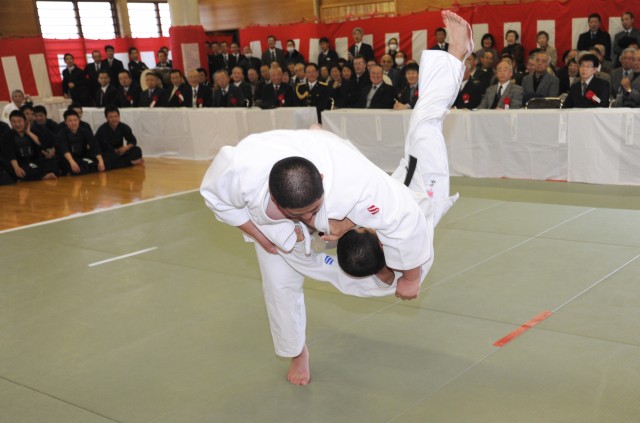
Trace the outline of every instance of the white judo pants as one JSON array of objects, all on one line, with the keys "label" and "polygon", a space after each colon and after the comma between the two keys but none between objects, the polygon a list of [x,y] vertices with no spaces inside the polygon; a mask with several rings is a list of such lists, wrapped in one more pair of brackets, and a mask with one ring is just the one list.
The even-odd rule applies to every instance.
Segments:
[{"label": "white judo pants", "polygon": [[[464,63],[447,53],[439,51],[424,51],[422,55],[419,87],[420,97],[412,114],[405,147],[405,157],[393,176],[403,181],[410,155],[417,159],[416,171],[409,187],[414,191],[426,193],[435,201],[449,199],[449,175],[447,151],[442,131],[442,122],[456,98],[464,71]],[[263,292],[276,354],[283,357],[295,357],[301,353],[306,341],[306,313],[303,289],[304,276],[296,268],[314,279],[330,282],[341,291],[351,295],[364,296],[393,295],[396,286],[383,287],[371,277],[352,281],[332,265],[325,266],[328,255],[323,254],[316,256],[308,266],[304,261],[292,254],[280,253],[275,255],[267,253],[259,244],[254,243],[262,276]],[[451,205],[443,208],[435,207],[435,224]]]}]

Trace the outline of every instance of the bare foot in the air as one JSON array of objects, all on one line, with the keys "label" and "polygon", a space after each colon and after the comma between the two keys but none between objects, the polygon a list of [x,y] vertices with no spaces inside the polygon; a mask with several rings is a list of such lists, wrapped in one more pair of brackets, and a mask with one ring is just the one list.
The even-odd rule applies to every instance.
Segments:
[{"label": "bare foot in the air", "polygon": [[449,47],[448,52],[463,62],[473,51],[474,47],[471,27],[464,19],[455,13],[448,10],[443,10],[441,13],[449,38]]},{"label": "bare foot in the air", "polygon": [[292,358],[291,364],[287,376],[287,380],[291,383],[297,385],[307,385],[310,381],[309,352],[306,343],[300,355]]}]

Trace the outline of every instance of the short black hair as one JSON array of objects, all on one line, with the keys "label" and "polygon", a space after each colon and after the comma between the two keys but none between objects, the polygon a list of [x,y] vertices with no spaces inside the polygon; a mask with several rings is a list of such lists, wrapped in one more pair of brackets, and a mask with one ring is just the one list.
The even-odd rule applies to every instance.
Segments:
[{"label": "short black hair", "polygon": [[601,16],[597,13],[593,13],[589,15],[588,20],[591,20],[593,18],[597,18],[600,23],[602,21]]},{"label": "short black hair", "polygon": [[119,116],[120,114],[118,107],[114,105],[107,105],[106,107],[105,105],[104,114],[105,118],[106,118],[108,114],[114,112],[118,113]]},{"label": "short black hair", "polygon": [[129,70],[124,69],[122,70],[118,73],[118,76],[124,73],[125,73],[130,77],[128,78],[132,78],[132,74],[131,73]]},{"label": "short black hair", "polygon": [[80,119],[79,115],[75,110],[69,109],[63,113],[63,118],[66,122],[66,119],[70,116],[75,116],[79,118],[77,119]]},{"label": "short black hair", "polygon": [[438,27],[435,31],[436,35],[439,32],[444,32],[446,36],[446,30],[442,27]]},{"label": "short black hair", "polygon": [[405,72],[408,71],[413,70],[417,72],[419,72],[419,66],[417,63],[411,62],[405,66]]},{"label": "short black hair", "polygon": [[172,74],[176,73],[180,75],[182,77],[184,77],[183,72],[182,74],[181,70],[175,68],[173,69],[168,73]]},{"label": "short black hair", "polygon": [[373,275],[380,271],[386,264],[383,250],[377,237],[372,231],[359,231],[352,229],[344,234],[339,240],[337,244],[337,254],[339,265],[344,272],[353,277],[363,277]]},{"label": "short black hair", "polygon": [[134,51],[138,51],[139,50],[135,47],[130,47],[128,50],[128,54],[130,54]]},{"label": "short black hair", "polygon": [[600,62],[597,56],[593,54],[585,54],[580,57],[578,64],[582,64],[584,62],[592,62],[593,65],[596,69],[600,64]]},{"label": "short black hair", "polygon": [[34,108],[32,104],[30,103],[26,103],[20,107],[19,110],[24,113],[25,110],[30,110],[33,112],[34,112]]},{"label": "short black hair", "polygon": [[15,110],[10,113],[9,118],[10,119],[14,117],[19,117],[26,121],[26,117],[24,113],[22,111],[18,110]]},{"label": "short black hair", "polygon": [[105,45],[104,49],[106,53],[107,50],[114,50],[115,52],[115,48],[111,45]]},{"label": "short black hair", "polygon": [[306,68],[311,66],[312,67],[317,71],[319,70],[317,69],[319,69],[317,64],[312,62],[309,63],[305,66],[305,70]]},{"label": "short black hair", "polygon": [[505,34],[505,38],[511,33],[515,35],[516,42],[519,38],[519,36],[518,32],[512,29],[510,30],[508,30]]},{"label": "short black hair", "polygon": [[34,113],[34,114],[41,113],[45,115],[46,116],[48,115],[47,108],[42,105],[37,105],[33,107]]},{"label": "short black hair", "polygon": [[199,73],[204,73],[207,77],[208,75],[208,74],[207,70],[201,67],[200,67],[195,70]]},{"label": "short black hair", "polygon": [[78,103],[77,102],[73,102],[68,106],[67,110],[71,110],[78,109],[83,110],[82,106]]},{"label": "short black hair", "polygon": [[275,163],[271,170],[269,177],[269,189],[274,200],[280,207],[287,208],[300,208],[309,206],[315,201],[322,197],[324,190],[320,173],[314,164],[310,161],[302,157],[293,156],[285,158]]},{"label": "short black hair", "polygon": [[63,58],[65,61],[68,56],[70,56],[73,60],[74,56],[73,55],[69,53],[65,53]]},{"label": "short black hair", "polygon": [[319,41],[319,44],[324,43],[330,44],[328,43],[330,43],[328,38],[326,37],[321,37]]},{"label": "short black hair", "polygon": [[492,44],[491,46],[492,48],[495,44],[495,39],[491,33],[486,33],[482,36],[481,41],[481,47],[485,39],[490,39]]}]

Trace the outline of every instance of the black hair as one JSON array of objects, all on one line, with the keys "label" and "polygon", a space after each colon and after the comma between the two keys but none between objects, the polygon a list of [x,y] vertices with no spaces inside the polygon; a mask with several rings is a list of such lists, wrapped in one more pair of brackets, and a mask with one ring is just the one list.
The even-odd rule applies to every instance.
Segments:
[{"label": "black hair", "polygon": [[416,63],[411,62],[405,66],[405,71],[408,71],[413,70],[417,72],[419,72],[419,65]]},{"label": "black hair", "polygon": [[134,50],[137,51],[139,50],[135,47],[130,47],[128,50],[128,54],[131,54]]},{"label": "black hair", "polygon": [[83,110],[82,106],[78,103],[77,102],[73,102],[68,106],[67,110],[71,110],[78,109]]},{"label": "black hair", "polygon": [[118,113],[119,116],[120,114],[118,107],[114,105],[107,105],[106,107],[105,105],[104,114],[105,118],[106,118],[108,114],[114,112]]},{"label": "black hair", "polygon": [[320,173],[314,164],[305,158],[295,156],[283,159],[275,163],[271,170],[269,177],[269,189],[274,200],[280,207],[287,208],[299,208],[306,207],[322,197],[324,190]]},{"label": "black hair", "polygon": [[512,29],[510,30],[508,30],[505,35],[505,39],[510,33],[513,33],[515,36],[515,40],[517,41],[519,40],[519,36],[518,32]]},{"label": "black hair", "polygon": [[484,49],[483,43],[485,39],[490,39],[492,44],[491,45],[492,49],[495,45],[495,39],[491,33],[486,33],[482,36],[481,41],[481,47],[483,47]]},{"label": "black hair", "polygon": [[34,108],[32,104],[31,103],[27,103],[23,105],[19,108],[20,111],[24,113],[25,110],[30,110],[33,112],[34,112]]},{"label": "black hair", "polygon": [[375,274],[381,270],[386,264],[383,250],[375,233],[368,231],[359,231],[352,229],[344,234],[339,240],[337,244],[337,254],[339,265],[344,272],[353,277],[363,277]]},{"label": "black hair", "polygon": [[207,70],[201,67],[199,68],[198,68],[195,70],[199,73],[204,73],[207,77],[208,75],[208,74]]},{"label": "black hair", "polygon": [[446,30],[442,27],[438,27],[435,31],[435,33],[442,32],[444,32],[446,36]]},{"label": "black hair", "polygon": [[115,48],[111,45],[105,45],[104,49],[106,53],[107,50],[114,50],[115,52]]},{"label": "black hair", "polygon": [[10,119],[14,117],[19,117],[26,121],[26,117],[24,113],[20,110],[15,110],[10,113],[9,118]]},{"label": "black hair", "polygon": [[73,55],[69,53],[65,53],[63,58],[65,61],[68,56],[70,56],[73,60],[74,58],[74,56]]},{"label": "black hair", "polygon": [[312,62],[308,63],[305,67],[305,69],[310,66],[314,68],[317,72],[319,70],[318,65],[315,63]]},{"label": "black hair", "polygon": [[592,62],[594,67],[597,68],[600,64],[600,62],[596,55],[592,54],[585,54],[579,58],[579,64],[581,64],[584,62]]},{"label": "black hair", "polygon": [[602,21],[601,16],[597,13],[593,13],[589,15],[588,20],[588,21],[592,19],[593,18],[597,18],[600,23]]},{"label": "black hair", "polygon": [[79,118],[77,119],[80,119],[79,115],[75,110],[69,109],[63,113],[63,118],[66,122],[66,119],[70,116],[75,116]]},{"label": "black hair", "polygon": [[125,69],[121,70],[118,74],[119,75],[125,73],[130,77],[128,78],[132,78],[132,75],[130,71]]},{"label": "black hair", "polygon": [[543,30],[538,32],[536,38],[540,37],[542,35],[546,36],[547,40],[548,39],[550,38],[548,32],[547,32]]},{"label": "black hair", "polygon": [[40,105],[38,105],[33,107],[34,114],[41,113],[45,115],[46,116],[48,115],[47,110],[44,106]]},{"label": "black hair", "polygon": [[171,70],[170,73],[171,74],[177,73],[178,74],[182,77],[183,77],[183,76],[182,72],[178,69],[175,69],[175,68]]},{"label": "black hair", "polygon": [[328,43],[330,43],[328,38],[326,37],[321,37],[319,41],[319,44],[324,43],[330,44]]}]

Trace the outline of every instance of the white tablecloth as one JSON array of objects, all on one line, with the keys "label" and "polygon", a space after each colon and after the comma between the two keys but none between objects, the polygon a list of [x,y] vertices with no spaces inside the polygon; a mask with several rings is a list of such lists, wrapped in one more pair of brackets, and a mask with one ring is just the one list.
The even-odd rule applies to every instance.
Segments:
[{"label": "white tablecloth", "polygon": [[[621,184],[640,185],[640,109],[608,109],[586,110],[556,110],[470,111],[454,110],[445,119],[443,129],[448,148],[451,175],[476,177],[504,177],[546,180],[546,179],[605,184]],[[392,171],[404,153],[404,141],[411,111],[337,110],[323,113],[323,127],[350,140],[371,160],[386,171]]]},{"label": "white tablecloth", "polygon": [[[211,160],[223,145],[235,145],[242,139],[251,134],[277,129],[307,129],[317,121],[316,108],[283,108],[270,110],[230,108],[184,109],[167,109],[130,108],[121,110],[121,120],[131,127],[145,156],[171,156],[184,159]],[[105,122],[104,109],[85,108],[83,118],[95,130]]]}]

